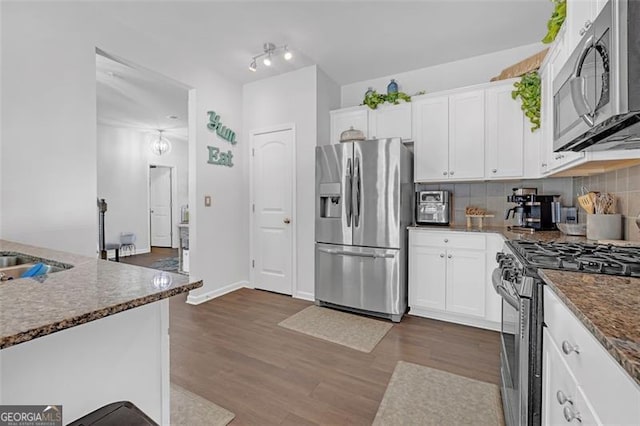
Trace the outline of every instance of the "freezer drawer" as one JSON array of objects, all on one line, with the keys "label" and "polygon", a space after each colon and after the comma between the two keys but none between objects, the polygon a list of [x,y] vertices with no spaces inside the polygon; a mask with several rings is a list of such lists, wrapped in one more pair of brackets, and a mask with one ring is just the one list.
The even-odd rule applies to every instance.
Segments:
[{"label": "freezer drawer", "polygon": [[407,304],[406,277],[406,269],[404,252],[398,249],[387,249],[321,244],[317,242],[315,254],[316,265],[315,276],[315,300],[355,309],[383,314],[397,321],[405,313]]}]

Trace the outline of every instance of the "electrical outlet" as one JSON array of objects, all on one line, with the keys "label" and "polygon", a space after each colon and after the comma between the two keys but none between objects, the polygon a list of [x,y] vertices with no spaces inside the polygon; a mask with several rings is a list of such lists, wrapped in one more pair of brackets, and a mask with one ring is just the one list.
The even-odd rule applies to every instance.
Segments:
[{"label": "electrical outlet", "polygon": [[212,203],[212,200],[210,195],[205,195],[204,200],[205,207],[210,207]]}]

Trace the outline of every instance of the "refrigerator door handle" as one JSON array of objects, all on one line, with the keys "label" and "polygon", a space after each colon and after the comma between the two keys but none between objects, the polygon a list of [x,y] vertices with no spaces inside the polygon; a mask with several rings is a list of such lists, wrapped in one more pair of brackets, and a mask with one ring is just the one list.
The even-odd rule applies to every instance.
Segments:
[{"label": "refrigerator door handle", "polygon": [[350,157],[347,161],[346,173],[345,175],[346,189],[347,193],[345,197],[345,205],[347,220],[347,227],[351,226],[352,217],[353,213],[352,208],[352,179],[353,181],[352,164]]},{"label": "refrigerator door handle", "polygon": [[355,212],[353,213],[354,217],[354,227],[359,227],[360,217],[360,206],[361,196],[360,192],[361,188],[360,165],[360,160],[357,156],[354,161],[354,172],[353,185],[355,188],[352,195],[352,200],[353,208]]},{"label": "refrigerator door handle", "polygon": [[361,257],[382,258],[392,258],[396,255],[387,253],[371,253],[351,252],[342,250],[332,249],[319,248],[318,250],[325,253],[329,254],[347,256]]}]

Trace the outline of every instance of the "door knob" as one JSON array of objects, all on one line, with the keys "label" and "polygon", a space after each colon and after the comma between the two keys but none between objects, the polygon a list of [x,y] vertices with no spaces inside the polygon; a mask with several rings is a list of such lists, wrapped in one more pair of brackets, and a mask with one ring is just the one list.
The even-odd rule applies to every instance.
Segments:
[{"label": "door knob", "polygon": [[286,224],[290,224],[291,220],[288,218],[286,218],[282,221]]}]

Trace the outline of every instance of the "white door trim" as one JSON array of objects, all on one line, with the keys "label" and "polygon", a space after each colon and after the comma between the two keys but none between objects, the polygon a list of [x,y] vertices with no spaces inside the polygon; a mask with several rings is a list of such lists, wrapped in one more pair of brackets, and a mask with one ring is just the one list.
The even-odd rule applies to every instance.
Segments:
[{"label": "white door trim", "polygon": [[151,252],[151,232],[150,197],[150,166],[163,167],[171,169],[170,179],[171,187],[171,248],[177,248],[176,230],[173,228],[176,228],[175,219],[179,216],[176,211],[177,207],[176,203],[177,197],[177,166],[165,164],[159,161],[148,161],[146,170],[147,174],[147,183],[146,187],[147,193],[147,222],[148,244],[148,252]]},{"label": "white door trim", "polygon": [[291,219],[293,223],[292,232],[292,254],[291,263],[292,267],[291,271],[292,277],[292,296],[297,295],[297,231],[296,194],[297,190],[296,179],[297,166],[296,157],[296,133],[295,124],[291,123],[285,123],[252,130],[249,132],[250,140],[249,148],[250,196],[248,208],[250,213],[249,217],[250,219],[249,228],[250,232],[249,251],[250,256],[249,261],[249,284],[251,288],[255,288],[255,270],[252,264],[254,257],[254,218],[252,206],[254,202],[254,160],[253,153],[255,136],[264,134],[292,130],[292,142],[291,146],[292,170],[291,176],[292,192],[291,196],[292,204]]}]

